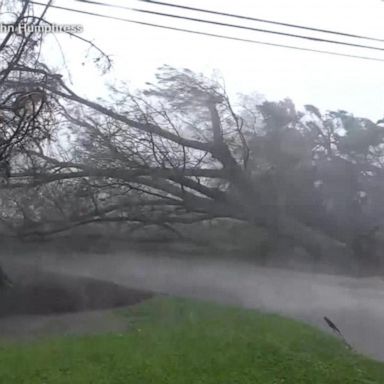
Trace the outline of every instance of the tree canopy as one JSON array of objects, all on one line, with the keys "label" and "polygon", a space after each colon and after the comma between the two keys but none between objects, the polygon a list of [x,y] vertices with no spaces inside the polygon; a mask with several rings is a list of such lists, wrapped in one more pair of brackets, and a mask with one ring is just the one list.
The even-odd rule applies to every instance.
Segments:
[{"label": "tree canopy", "polygon": [[[274,239],[283,238],[303,247],[313,254],[345,255],[372,258],[372,262],[379,263],[376,249],[369,246],[382,226],[384,186],[383,167],[384,129],[381,124],[343,111],[323,112],[309,104],[300,112],[289,98],[279,102],[261,102],[251,97],[231,101],[223,84],[186,69],[178,69],[166,65],[159,68],[155,82],[142,91],[131,92],[123,86],[112,88],[107,100],[92,101],[79,96],[65,82],[60,74],[52,71],[37,58],[36,45],[41,44],[41,37],[17,36],[13,39],[6,37],[0,47],[4,65],[0,73],[0,123],[3,147],[0,157],[10,159],[11,174],[1,191],[1,220],[10,231],[21,237],[45,236],[59,233],[75,227],[95,223],[123,223],[130,229],[151,225],[156,225],[175,231],[178,225],[227,218],[262,228]],[[28,17],[28,8],[22,8],[19,18]]]}]

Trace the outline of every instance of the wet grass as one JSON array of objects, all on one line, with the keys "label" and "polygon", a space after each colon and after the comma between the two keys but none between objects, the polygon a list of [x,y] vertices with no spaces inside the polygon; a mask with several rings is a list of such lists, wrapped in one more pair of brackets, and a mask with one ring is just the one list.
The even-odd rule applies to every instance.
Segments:
[{"label": "wet grass", "polygon": [[277,316],[261,314],[255,311],[234,308],[190,300],[156,297],[131,308],[117,311],[126,319],[130,329],[127,333],[75,338],[63,338],[29,344],[9,344],[0,346],[0,383],[15,384],[102,384],[167,384],[213,383],[222,384],[324,384],[384,384],[384,364],[367,359],[349,351],[336,339],[306,325]]}]

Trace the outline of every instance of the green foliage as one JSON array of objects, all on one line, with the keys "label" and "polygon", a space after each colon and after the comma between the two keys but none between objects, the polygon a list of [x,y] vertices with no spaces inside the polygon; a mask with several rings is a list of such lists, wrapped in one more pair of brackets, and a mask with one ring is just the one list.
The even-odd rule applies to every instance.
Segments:
[{"label": "green foliage", "polygon": [[378,384],[384,381],[384,365],[348,352],[339,341],[308,326],[273,315],[262,315],[257,312],[186,300],[156,298],[143,304],[122,312],[130,326],[130,333],[105,335],[95,337],[69,338],[26,345],[3,345],[0,349],[0,382],[10,384],[82,384],[175,383],[275,384],[279,383],[306,384],[310,383],[321,384]]}]

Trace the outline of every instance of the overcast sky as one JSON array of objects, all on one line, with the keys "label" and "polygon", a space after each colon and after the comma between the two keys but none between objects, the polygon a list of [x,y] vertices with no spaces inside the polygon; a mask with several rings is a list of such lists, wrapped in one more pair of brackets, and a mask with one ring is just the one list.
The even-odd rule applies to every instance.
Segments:
[{"label": "overcast sky", "polygon": [[[357,115],[377,119],[384,116],[384,62],[367,61],[231,41],[170,31],[51,9],[46,18],[55,23],[78,23],[84,26],[83,37],[92,40],[113,58],[114,66],[110,75],[102,77],[90,62],[83,65],[84,46],[58,34],[73,80],[74,88],[81,93],[93,97],[105,95],[104,82],[116,79],[127,81],[132,87],[141,87],[147,81],[151,81],[157,67],[163,64],[189,68],[210,75],[217,70],[223,75],[229,94],[258,92],[273,100],[289,97],[298,105],[310,103],[323,109],[345,109]],[[384,2],[377,0],[240,0],[233,1],[212,0],[168,0],[170,2],[197,7],[350,33],[366,35],[384,39]],[[384,58],[384,52],[369,51],[356,48],[346,48],[322,43],[308,42],[280,36],[272,36],[257,32],[251,32],[179,21],[157,16],[150,16],[122,10],[81,4],[74,0],[56,0],[53,4],[104,14],[222,34],[278,43]],[[296,33],[305,33],[304,31],[213,16],[190,13],[190,16]],[[133,6],[186,15],[187,11],[179,11],[168,8],[151,6],[132,0],[104,0],[111,4]],[[60,53],[52,38],[49,42],[49,60],[59,64]],[[321,35],[326,38],[345,40],[331,35]],[[355,42],[370,45],[375,44],[364,40]],[[384,48],[384,43],[375,43]]]}]

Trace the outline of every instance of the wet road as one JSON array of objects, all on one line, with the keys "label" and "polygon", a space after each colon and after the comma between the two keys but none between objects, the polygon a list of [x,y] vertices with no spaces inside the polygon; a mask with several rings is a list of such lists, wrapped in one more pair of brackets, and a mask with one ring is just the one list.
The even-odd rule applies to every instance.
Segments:
[{"label": "wet road", "polygon": [[329,317],[342,331],[349,343],[360,352],[384,361],[384,281],[378,278],[357,279],[346,277],[305,273],[258,267],[244,263],[240,263],[191,259],[177,259],[159,255],[153,256],[146,254],[123,255],[85,256],[65,260],[51,257],[41,257],[33,262],[37,268],[41,265],[47,270],[99,278],[135,288],[149,289],[158,292],[205,299],[278,313],[304,320],[329,331],[323,320],[323,316]]}]

